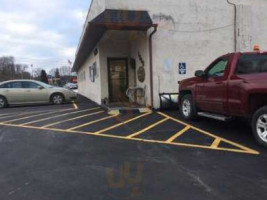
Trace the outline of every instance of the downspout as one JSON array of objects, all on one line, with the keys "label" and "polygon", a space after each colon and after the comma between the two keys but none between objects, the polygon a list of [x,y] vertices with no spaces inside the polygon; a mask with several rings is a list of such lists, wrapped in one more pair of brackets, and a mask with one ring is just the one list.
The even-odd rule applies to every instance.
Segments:
[{"label": "downspout", "polygon": [[149,36],[149,52],[150,68],[150,88],[151,104],[151,108],[154,108],[154,98],[153,94],[154,96],[153,89],[153,54],[152,41],[152,37],[157,31],[157,29],[158,25],[156,24],[152,26],[154,27],[154,29],[152,33]]},{"label": "downspout", "polygon": [[227,1],[227,3],[233,6],[234,6],[234,49],[236,53],[237,50],[237,5],[233,3],[228,0]]}]

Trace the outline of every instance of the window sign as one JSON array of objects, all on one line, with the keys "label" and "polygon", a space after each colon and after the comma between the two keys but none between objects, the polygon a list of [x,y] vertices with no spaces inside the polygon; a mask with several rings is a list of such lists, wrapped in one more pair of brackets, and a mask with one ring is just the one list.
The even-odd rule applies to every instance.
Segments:
[{"label": "window sign", "polygon": [[93,64],[93,65],[89,67],[89,77],[91,81],[91,82],[95,82],[96,72],[96,63]]},{"label": "window sign", "polygon": [[183,63],[179,63],[179,74],[184,75],[186,74],[186,63],[182,62]]}]

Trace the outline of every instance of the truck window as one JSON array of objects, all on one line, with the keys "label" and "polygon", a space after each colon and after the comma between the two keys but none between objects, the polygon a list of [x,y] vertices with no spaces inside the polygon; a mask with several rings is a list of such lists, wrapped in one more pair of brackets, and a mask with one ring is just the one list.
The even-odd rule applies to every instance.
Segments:
[{"label": "truck window", "polygon": [[228,58],[224,58],[222,59],[221,59],[212,65],[209,69],[207,73],[208,75],[208,77],[220,77],[224,76],[225,70],[227,66],[228,62]]},{"label": "truck window", "polygon": [[240,56],[237,67],[236,74],[245,74],[260,73],[267,72],[267,55],[261,54],[245,54]]}]

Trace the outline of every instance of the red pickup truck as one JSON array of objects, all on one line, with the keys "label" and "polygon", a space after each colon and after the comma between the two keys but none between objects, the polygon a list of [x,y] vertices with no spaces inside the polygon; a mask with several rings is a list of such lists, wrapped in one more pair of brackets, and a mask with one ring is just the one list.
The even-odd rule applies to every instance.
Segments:
[{"label": "red pickup truck", "polygon": [[258,143],[266,147],[267,147],[267,52],[250,52],[248,53],[231,53],[220,57],[213,62],[203,71],[200,70],[195,72],[196,77],[187,79],[179,82],[179,96],[180,112],[184,119],[190,120],[200,116],[207,117],[223,121],[229,120],[235,117],[243,117],[249,119],[252,127],[253,133]]}]

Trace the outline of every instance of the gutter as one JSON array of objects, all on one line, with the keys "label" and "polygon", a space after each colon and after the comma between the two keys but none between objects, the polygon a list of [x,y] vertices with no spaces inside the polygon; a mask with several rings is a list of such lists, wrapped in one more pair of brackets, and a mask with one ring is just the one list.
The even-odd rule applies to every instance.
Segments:
[{"label": "gutter", "polygon": [[227,3],[233,6],[234,6],[234,49],[236,53],[237,50],[237,5],[233,3],[228,0],[227,1]]},{"label": "gutter", "polygon": [[150,68],[150,88],[151,104],[151,108],[154,108],[154,99],[153,84],[153,54],[152,37],[157,31],[157,29],[158,25],[156,24],[153,25],[154,29],[153,31],[149,36],[149,52]]}]

